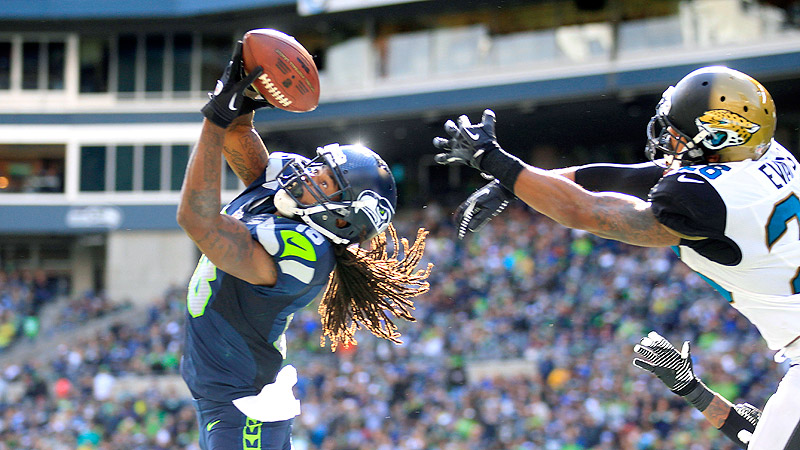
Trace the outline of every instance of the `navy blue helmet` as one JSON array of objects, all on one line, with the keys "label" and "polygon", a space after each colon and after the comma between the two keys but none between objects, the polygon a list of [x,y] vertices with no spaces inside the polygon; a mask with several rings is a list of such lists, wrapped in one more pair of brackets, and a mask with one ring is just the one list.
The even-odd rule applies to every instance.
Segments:
[{"label": "navy blue helmet", "polygon": [[[305,162],[295,161],[288,164],[289,169],[278,179],[281,189],[294,201],[290,208],[280,206],[281,191],[276,196],[276,205],[280,211],[289,209],[289,211],[336,244],[360,243],[369,240],[387,229],[395,213],[397,194],[394,178],[388,166],[375,152],[361,145],[348,145],[330,144],[317,149],[317,157]],[[327,196],[309,175],[321,166],[329,167],[339,189]],[[309,189],[316,202],[309,204],[301,204],[298,199],[303,195],[304,189]]]}]

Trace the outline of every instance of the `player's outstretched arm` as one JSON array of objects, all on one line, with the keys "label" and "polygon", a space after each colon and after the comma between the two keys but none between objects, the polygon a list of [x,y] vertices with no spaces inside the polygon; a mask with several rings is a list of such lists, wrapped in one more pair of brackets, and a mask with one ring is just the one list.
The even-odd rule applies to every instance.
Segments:
[{"label": "player's outstretched arm", "polygon": [[434,138],[434,146],[442,150],[434,159],[441,164],[461,163],[490,174],[519,198],[535,209],[567,227],[585,230],[602,237],[637,245],[658,247],[678,245],[680,238],[658,222],[651,210],[649,203],[633,196],[610,192],[594,193],[584,189],[574,182],[559,174],[528,165],[499,147],[495,134],[495,116],[491,110],[485,110],[480,124],[471,124],[466,116],[459,117],[458,124],[449,120],[445,124],[445,131],[451,138]]},{"label": "player's outstretched arm", "polygon": [[685,341],[680,352],[668,341],[653,330],[634,347],[634,352],[638,355],[633,360],[634,365],[655,375],[674,393],[681,396],[701,412],[712,425],[721,431],[730,439],[742,448],[746,448],[761,414],[760,410],[747,403],[734,405],[719,394],[709,389],[693,372],[689,341]]},{"label": "player's outstretched arm", "polygon": [[551,170],[552,173],[561,175],[575,182],[586,190],[597,192],[617,192],[622,193],[646,200],[650,191],[663,175],[665,169],[654,162],[645,162],[643,163],[622,164],[606,163],[596,163]]}]

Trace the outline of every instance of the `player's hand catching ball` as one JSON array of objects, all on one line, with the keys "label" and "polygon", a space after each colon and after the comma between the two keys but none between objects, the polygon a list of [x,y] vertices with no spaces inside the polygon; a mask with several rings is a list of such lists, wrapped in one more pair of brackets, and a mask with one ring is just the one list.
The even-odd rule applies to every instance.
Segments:
[{"label": "player's hand catching ball", "polygon": [[201,110],[206,118],[220,127],[225,128],[237,117],[250,113],[259,108],[271,106],[267,101],[254,95],[255,91],[250,87],[253,82],[262,72],[262,67],[257,67],[245,78],[243,73],[242,50],[242,41],[237,41],[232,56],[221,78],[217,81],[214,91],[209,94],[210,100]]}]

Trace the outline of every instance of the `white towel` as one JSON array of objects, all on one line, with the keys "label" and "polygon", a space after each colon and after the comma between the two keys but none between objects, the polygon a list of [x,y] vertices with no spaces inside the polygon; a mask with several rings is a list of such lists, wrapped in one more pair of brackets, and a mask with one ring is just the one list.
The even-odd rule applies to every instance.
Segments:
[{"label": "white towel", "polygon": [[258,395],[244,397],[233,400],[233,405],[249,418],[265,422],[274,422],[288,420],[300,414],[300,401],[295,398],[292,388],[297,383],[297,370],[291,365],[287,365],[279,372],[274,383],[266,385]]}]

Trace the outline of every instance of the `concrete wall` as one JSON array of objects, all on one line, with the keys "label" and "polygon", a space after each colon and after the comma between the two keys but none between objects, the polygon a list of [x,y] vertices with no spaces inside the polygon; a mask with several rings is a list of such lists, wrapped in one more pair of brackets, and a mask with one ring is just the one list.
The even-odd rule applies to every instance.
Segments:
[{"label": "concrete wall", "polygon": [[77,239],[72,246],[70,257],[70,261],[72,285],[72,290],[71,295],[75,296],[90,290],[93,290],[95,286],[95,266],[98,262],[93,257],[94,252],[92,247],[85,244]]},{"label": "concrete wall", "polygon": [[149,303],[162,296],[167,288],[172,285],[182,286],[187,284],[199,257],[199,253],[194,244],[182,231],[171,230],[169,231],[115,231],[108,234],[106,248],[105,284],[108,297],[113,301],[130,301],[136,304]]}]

